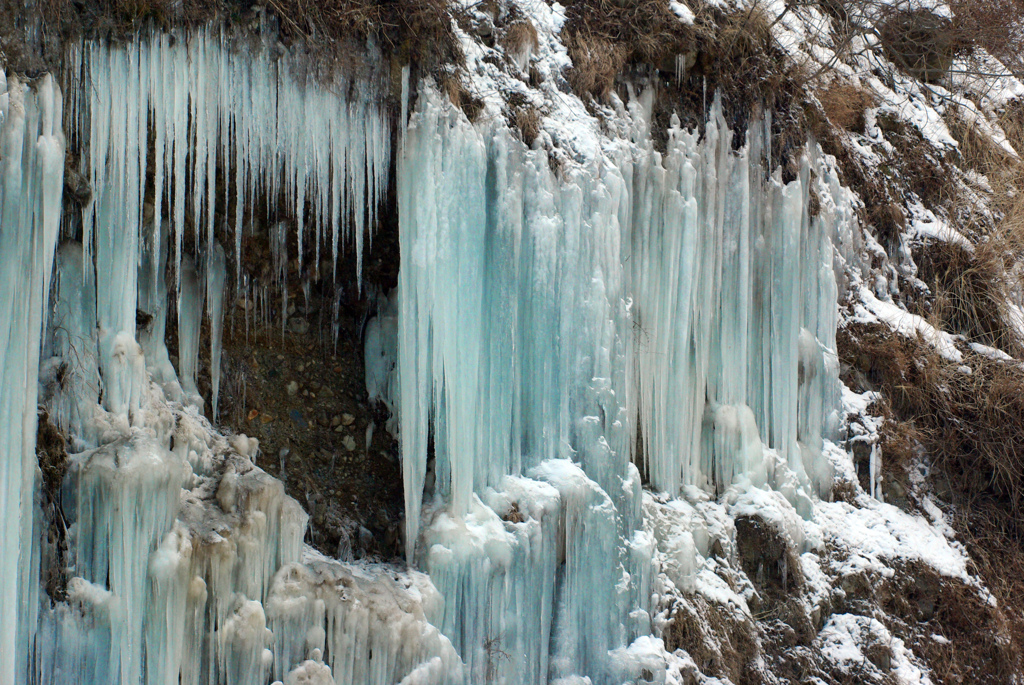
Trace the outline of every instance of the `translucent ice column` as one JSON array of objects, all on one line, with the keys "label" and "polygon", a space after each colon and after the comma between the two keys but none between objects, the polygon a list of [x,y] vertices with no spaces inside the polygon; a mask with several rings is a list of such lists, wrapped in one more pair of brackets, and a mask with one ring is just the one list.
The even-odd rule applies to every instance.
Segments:
[{"label": "translucent ice column", "polygon": [[24,666],[34,631],[38,584],[38,547],[34,543],[36,472],[35,446],[40,345],[60,218],[64,165],[64,138],[61,127],[62,94],[48,74],[28,85],[17,76],[0,73],[0,271],[0,597],[0,682],[24,681]]}]

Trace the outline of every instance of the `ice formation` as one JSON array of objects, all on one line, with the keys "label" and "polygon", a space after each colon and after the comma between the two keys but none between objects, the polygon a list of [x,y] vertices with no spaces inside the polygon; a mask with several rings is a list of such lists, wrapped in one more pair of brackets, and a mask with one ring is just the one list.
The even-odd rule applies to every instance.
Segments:
[{"label": "ice formation", "polygon": [[35,440],[40,346],[60,218],[64,165],[64,139],[61,122],[62,92],[48,75],[30,87],[17,76],[0,74],[0,255],[0,398],[0,586],[0,680],[12,683],[29,650],[38,602],[39,547],[34,543],[37,536]]},{"label": "ice formation", "polygon": [[[522,666],[488,659],[487,648],[497,634],[513,645],[523,629],[551,635],[550,675],[584,674],[601,683],[626,677],[613,656],[649,630],[647,587],[652,542],[642,532],[639,462],[655,488],[675,495],[682,486],[697,486],[715,494],[732,486],[777,487],[809,518],[812,499],[829,489],[833,474],[822,444],[838,430],[841,408],[835,348],[837,301],[833,240],[855,228],[850,198],[812,154],[805,155],[797,179],[786,184],[767,168],[769,122],[753,126],[738,153],[716,108],[703,136],[673,126],[664,155],[643,143],[608,149],[598,164],[556,176],[543,151],[526,149],[503,125],[471,124],[434,92],[424,90],[408,127],[398,173],[402,257],[398,325],[398,394],[407,512],[407,557],[428,570],[446,600],[465,604],[468,596],[488,596],[486,613],[457,608],[458,623],[443,623],[475,677],[485,680],[495,667],[508,682],[535,682]],[[516,606],[521,587],[543,588],[540,605]],[[554,534],[563,564],[551,566],[550,536]],[[558,528],[549,533],[550,508],[560,509]],[[496,573],[501,592],[481,583]],[[524,524],[540,531],[519,542]],[[518,548],[527,549],[533,560],[520,563]],[[516,522],[508,524],[509,503],[516,504]],[[822,209],[811,215],[812,192]],[[549,483],[559,496],[544,494]]]},{"label": "ice formation", "polygon": [[[233,237],[236,264],[254,201],[283,195],[296,223],[271,226],[271,275],[282,280],[289,260],[285,230],[323,245],[361,255],[387,188],[392,135],[373,73],[320,88],[307,79],[300,62],[199,30],[184,40],[157,33],[120,46],[89,42],[71,52],[76,80],[69,138],[86,159],[92,193],[78,240],[57,241],[64,160],[60,92],[48,76],[29,88],[13,77],[2,99],[3,282],[0,411],[4,532],[0,580],[18,601],[3,601],[0,677],[4,682],[175,683],[580,683],[665,682],[665,658],[652,635],[652,557],[670,554],[679,587],[691,584],[708,543],[699,526],[647,520],[686,514],[685,507],[644,505],[642,478],[670,500],[684,491],[746,507],[763,488],[805,518],[833,478],[824,442],[836,431],[841,407],[835,353],[837,282],[833,264],[854,226],[851,197],[809,145],[790,183],[770,169],[769,120],[752,125],[739,151],[716,104],[702,136],[673,123],[664,153],[653,149],[642,106],[629,110],[630,136],[609,141],[598,156],[555,172],[542,147],[528,148],[494,117],[473,124],[426,82],[409,113],[409,71],[403,73],[401,147],[396,152],[401,265],[397,292],[380,296],[365,339],[366,391],[394,411],[403,454],[407,560],[420,571],[340,563],[302,548],[307,515],[252,459],[258,445],[245,436],[224,437],[202,417],[196,378],[204,312],[211,325],[212,416],[218,405],[220,333],[231,283],[223,236]],[[33,451],[38,387],[49,418],[73,437],[71,467],[63,488],[68,558],[44,540]],[[66,598],[43,598],[37,582],[40,555],[66,568]],[[270,306],[267,287],[234,273],[234,292],[259,310]],[[163,341],[171,302],[176,302],[179,360],[175,369]],[[215,212],[220,192],[233,215]],[[53,260],[57,287],[47,291]]]}]

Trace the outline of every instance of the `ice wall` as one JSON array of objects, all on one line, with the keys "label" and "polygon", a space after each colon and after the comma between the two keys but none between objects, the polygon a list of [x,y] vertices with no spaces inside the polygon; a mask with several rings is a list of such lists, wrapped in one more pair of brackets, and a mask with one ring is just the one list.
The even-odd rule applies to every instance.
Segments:
[{"label": "ice wall", "polygon": [[[27,86],[15,78],[2,82],[0,228],[3,343],[0,347],[3,550],[0,649],[0,683],[182,684],[329,683],[464,683],[462,659],[432,622],[440,618],[440,596],[424,574],[384,567],[354,566],[303,553],[307,516],[278,482],[253,465],[259,442],[244,435],[224,436],[201,416],[196,377],[204,310],[210,321],[212,405],[216,415],[221,330],[230,278],[221,238],[233,235],[237,251],[257,197],[284,198],[296,224],[277,223],[279,244],[285,230],[298,230],[297,243],[313,241],[318,270],[320,245],[361,251],[387,183],[390,136],[373,79],[358,77],[314,89],[290,54],[276,60],[251,44],[229,51],[223,39],[201,31],[188,36],[151,36],[120,47],[90,42],[70,54],[76,85],[70,130],[91,185],[79,242],[73,220],[58,248],[64,164],[60,93],[48,75]],[[69,436],[67,474],[59,491],[46,494],[62,506],[39,511],[35,447],[37,388],[48,418]],[[179,369],[172,367],[164,342],[169,304],[177,300]],[[57,581],[40,591],[40,551]],[[50,272],[57,273],[54,294],[47,293]]]},{"label": "ice wall", "polygon": [[41,339],[60,219],[64,165],[64,138],[61,125],[62,93],[48,74],[29,83],[0,71],[0,598],[0,682],[24,680],[28,650],[33,640],[38,591],[39,549],[35,542],[38,528],[35,443],[36,445],[38,379]]},{"label": "ice wall", "polygon": [[845,195],[833,201],[827,170],[807,153],[798,161],[794,180],[783,184],[780,169],[768,170],[770,120],[750,125],[743,148],[733,152],[732,136],[716,106],[703,136],[672,127],[665,155],[643,154],[632,167],[631,257],[628,263],[636,381],[636,428],[642,436],[643,456],[653,487],[675,494],[683,484],[720,492],[741,479],[760,487],[772,481],[762,447],[774,448],[803,485],[818,493],[827,493],[833,476],[827,459],[822,456],[822,439],[838,430],[840,401],[835,335],[838,311],[832,240],[835,233],[853,231],[854,221]]},{"label": "ice wall", "polygon": [[[223,436],[201,416],[196,380],[203,315],[209,317],[214,367],[231,276],[222,243],[234,242],[236,265],[257,198],[282,198],[295,224],[277,220],[270,228],[273,279],[283,280],[289,261],[287,231],[325,251],[362,250],[387,187],[391,134],[373,77],[314,87],[297,60],[201,31],[183,40],[160,34],[120,46],[89,42],[70,55],[76,82],[70,133],[93,189],[81,233],[56,247],[63,165],[60,93],[46,77],[28,89],[14,78],[3,96],[2,264],[0,417],[3,478],[3,589],[0,674],[17,683],[452,683],[635,682],[651,673],[651,536],[644,532],[641,480],[672,497],[687,485],[716,496],[731,488],[775,488],[804,514],[832,477],[822,446],[837,422],[835,245],[846,245],[854,224],[850,196],[809,148],[784,181],[770,166],[769,121],[753,125],[738,151],[716,105],[702,135],[672,124],[664,153],[653,149],[642,106],[623,111],[628,130],[586,162],[566,162],[556,170],[543,147],[528,149],[497,116],[472,124],[429,84],[422,84],[396,159],[401,265],[397,292],[378,298],[379,317],[367,326],[367,391],[396,411],[403,458],[407,559],[423,572],[344,564],[302,550],[306,516],[278,482],[254,466],[255,440]],[[62,492],[66,520],[49,520],[32,505],[37,489],[33,450],[38,386],[47,414],[70,435],[71,465]],[[36,582],[43,526],[66,526],[66,596],[43,596]],[[174,369],[163,342],[170,302],[177,302],[180,368]],[[239,282],[236,291],[268,308],[268,284]],[[216,416],[219,370],[213,368],[211,405]],[[46,288],[54,259],[57,285],[51,298]]]},{"label": "ice wall", "polygon": [[753,125],[736,151],[717,102],[703,134],[672,124],[664,154],[653,150],[642,106],[630,109],[633,138],[608,144],[594,162],[553,171],[546,151],[527,148],[491,117],[475,125],[427,86],[408,125],[398,168],[401,262],[397,340],[398,387],[391,390],[399,408],[406,497],[406,555],[428,571],[448,603],[443,624],[476,680],[526,683],[579,675],[604,684],[639,677],[638,665],[622,662],[628,644],[650,631],[648,571],[652,543],[641,530],[639,464],[654,488],[676,496],[682,486],[699,486],[713,495],[732,487],[776,487],[807,517],[813,498],[830,488],[832,472],[821,442],[838,428],[840,403],[835,343],[837,304],[833,241],[855,227],[849,197],[808,147],[789,183],[770,170],[769,119]]}]

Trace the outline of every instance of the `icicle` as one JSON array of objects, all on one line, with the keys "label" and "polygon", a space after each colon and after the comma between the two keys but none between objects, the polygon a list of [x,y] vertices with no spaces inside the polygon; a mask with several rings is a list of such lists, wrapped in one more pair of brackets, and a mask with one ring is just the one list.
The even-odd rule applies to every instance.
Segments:
[{"label": "icicle", "polygon": [[211,417],[215,423],[218,418],[218,403],[220,383],[224,307],[226,271],[227,270],[225,253],[220,243],[215,243],[208,280],[209,315],[210,319],[211,363],[210,373],[211,377],[212,408]]},{"label": "icicle", "polygon": [[200,282],[200,277],[191,257],[185,256],[182,261],[182,267],[178,313],[178,329],[179,343],[178,348],[180,381],[184,392],[190,397],[190,401],[201,405],[197,387],[197,371],[204,292]]},{"label": "icicle", "polygon": [[59,226],[63,187],[64,141],[61,124],[62,94],[49,74],[38,80],[31,90],[16,76],[0,72],[0,227],[0,341],[0,534],[0,587],[4,588],[4,601],[0,602],[0,682],[27,682],[26,657],[34,640],[38,602],[39,549],[33,540],[36,460],[35,451],[40,343]]}]

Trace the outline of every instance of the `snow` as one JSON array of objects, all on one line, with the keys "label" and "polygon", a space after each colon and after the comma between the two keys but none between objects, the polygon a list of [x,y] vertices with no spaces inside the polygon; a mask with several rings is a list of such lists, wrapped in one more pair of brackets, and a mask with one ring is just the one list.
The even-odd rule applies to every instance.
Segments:
[{"label": "snow", "polygon": [[[900,638],[893,636],[877,619],[849,614],[838,614],[833,616],[819,634],[815,644],[820,646],[821,653],[841,671],[851,675],[874,671],[891,675],[895,682],[904,685],[930,685],[932,681],[913,653]],[[882,653],[887,657],[884,662],[876,655],[873,662],[864,652],[864,647],[875,647],[875,654]]]},{"label": "snow", "polygon": [[977,47],[971,53],[959,56],[954,62],[951,68],[951,83],[959,89],[979,98],[980,108],[988,114],[1000,111],[1013,101],[1024,97],[1024,84],[1005,66],[983,48]]},{"label": "snow", "polygon": [[847,572],[870,571],[891,575],[890,564],[900,561],[922,561],[945,576],[971,582],[967,567],[968,560],[962,549],[955,545],[925,519],[908,514],[893,506],[865,497],[858,500],[856,507],[844,502],[818,502],[815,506],[815,521],[832,538],[854,553],[843,565]]},{"label": "snow", "polygon": [[860,323],[883,323],[901,335],[913,339],[919,338],[929,344],[943,357],[949,361],[959,363],[963,361],[963,355],[957,347],[954,336],[931,325],[921,316],[910,313],[894,304],[880,299],[866,287],[862,287],[859,292],[861,301],[854,304],[851,320]]},{"label": "snow", "polygon": [[1013,357],[1001,350],[979,343],[972,342],[968,344],[971,350],[978,354],[992,360],[999,361],[1013,361]]},{"label": "snow", "polygon": [[974,245],[961,233],[944,220],[938,217],[931,211],[925,208],[920,202],[910,204],[910,211],[911,215],[907,235],[922,238],[930,238],[956,245],[962,248],[970,255],[974,255]]},{"label": "snow", "polygon": [[669,6],[671,10],[680,20],[684,25],[693,25],[695,18],[693,11],[685,4],[676,0],[669,0]]}]

